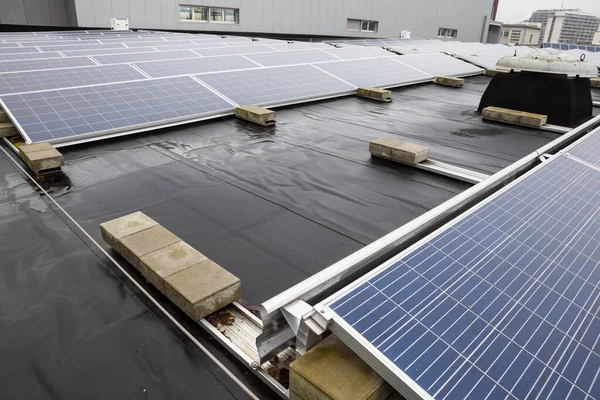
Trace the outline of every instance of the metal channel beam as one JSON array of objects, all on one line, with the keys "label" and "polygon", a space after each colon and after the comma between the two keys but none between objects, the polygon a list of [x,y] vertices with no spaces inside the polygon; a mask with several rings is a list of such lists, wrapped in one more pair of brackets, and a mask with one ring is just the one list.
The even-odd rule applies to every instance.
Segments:
[{"label": "metal channel beam", "polygon": [[280,309],[295,300],[303,300],[313,305],[347,284],[353,279],[367,272],[434,230],[443,223],[467,209],[502,186],[508,181],[523,173],[539,162],[540,156],[556,152],[600,125],[600,116],[597,116],[500,171],[428,212],[312,276],[261,304],[260,311],[264,328],[257,340],[257,347],[261,361],[265,361],[271,355],[294,343],[295,336]]}]

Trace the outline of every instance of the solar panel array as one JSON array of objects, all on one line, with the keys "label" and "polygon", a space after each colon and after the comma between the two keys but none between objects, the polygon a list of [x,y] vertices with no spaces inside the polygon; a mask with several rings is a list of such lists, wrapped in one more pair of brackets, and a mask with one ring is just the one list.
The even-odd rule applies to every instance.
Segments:
[{"label": "solar panel array", "polygon": [[[373,356],[369,361],[407,397],[446,399],[600,399],[600,204],[600,171],[575,158],[560,153],[465,214],[336,295],[328,303],[333,316],[332,329],[357,351],[365,350]],[[569,152],[585,158],[590,155],[588,143]],[[595,164],[600,160],[597,149],[591,156]],[[598,142],[597,134],[591,141]]]},{"label": "solar panel array", "polygon": [[[233,113],[235,105],[253,104],[275,106],[351,94],[360,86],[391,87],[432,80],[432,73],[403,61],[403,57],[377,47],[351,46],[337,48],[325,43],[291,42],[268,39],[253,40],[245,37],[142,31],[135,32],[93,31],[73,31],[69,32],[42,32],[0,33],[0,100],[20,132],[30,141],[49,141],[62,145],[80,141],[81,137],[91,139],[141,129],[140,125],[149,128],[225,113]],[[111,113],[104,102],[122,89],[133,90],[157,87],[161,95],[151,99],[151,107],[140,100],[133,100],[134,110],[124,107],[125,114],[120,116]],[[200,96],[185,100],[189,108],[184,111],[171,112],[173,100],[163,86],[172,82],[178,88],[188,85],[189,90],[197,90]],[[454,72],[458,75],[471,75],[473,68],[467,63],[457,61]],[[156,117],[150,118],[147,113],[151,109],[156,111]]]}]

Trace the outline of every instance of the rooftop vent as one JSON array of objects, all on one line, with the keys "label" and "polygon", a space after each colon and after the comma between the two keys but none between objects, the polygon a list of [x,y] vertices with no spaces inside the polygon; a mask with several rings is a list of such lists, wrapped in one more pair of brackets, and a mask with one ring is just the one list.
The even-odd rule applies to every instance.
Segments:
[{"label": "rooftop vent", "polygon": [[498,70],[507,70],[511,73],[497,75],[493,77],[480,102],[479,111],[488,106],[493,106],[547,115],[549,124],[568,126],[578,125],[592,116],[592,102],[589,77],[598,76],[598,70],[596,65],[584,61],[585,57],[577,59],[553,49],[540,49],[524,55],[504,57],[498,61],[497,66]]}]

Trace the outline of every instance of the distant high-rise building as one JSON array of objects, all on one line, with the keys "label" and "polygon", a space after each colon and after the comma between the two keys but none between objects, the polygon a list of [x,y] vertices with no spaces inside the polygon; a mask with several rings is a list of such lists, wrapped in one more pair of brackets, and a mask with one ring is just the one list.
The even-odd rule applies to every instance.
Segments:
[{"label": "distant high-rise building", "polygon": [[591,44],[595,34],[598,30],[600,25],[600,18],[594,14],[582,12],[580,9],[562,9],[558,10],[538,10],[534,12],[528,21],[534,23],[542,23],[539,43],[543,42],[558,43],[585,44]]}]

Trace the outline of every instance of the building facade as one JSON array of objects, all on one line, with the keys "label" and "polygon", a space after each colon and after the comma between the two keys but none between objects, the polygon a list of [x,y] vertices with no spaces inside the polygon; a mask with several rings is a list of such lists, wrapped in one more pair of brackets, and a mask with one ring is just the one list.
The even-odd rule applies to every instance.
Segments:
[{"label": "building facade", "polygon": [[500,44],[511,45],[528,45],[537,46],[540,40],[541,32],[541,23],[534,23],[524,22],[517,24],[504,24],[502,28],[502,32],[500,40]]},{"label": "building facade", "polygon": [[594,38],[592,44],[593,45],[600,45],[600,31],[599,31],[595,33]]},{"label": "building facade", "polygon": [[541,24],[541,33],[539,43],[545,42],[552,43],[587,44],[591,44],[595,34],[598,30],[600,25],[600,18],[594,14],[582,12],[580,9],[562,9],[558,10],[538,10],[533,13],[528,22]]},{"label": "building facade", "polygon": [[413,37],[436,38],[440,32],[451,32],[458,40],[488,42],[488,37],[500,36],[500,27],[492,20],[499,0],[462,0],[458,5],[457,1],[437,0],[424,0],[417,2],[405,0],[169,0],[12,0],[0,2],[0,24],[25,25],[68,26],[86,28],[110,28],[110,17],[128,18],[132,29],[152,29],[218,32],[234,32],[242,34],[265,34],[389,38],[400,37],[402,31],[411,31]]},{"label": "building facade", "polygon": [[[537,10],[533,12],[531,16],[527,21],[528,22],[541,24],[541,34],[539,39],[538,44],[541,44],[544,39],[544,32],[545,34],[547,24],[549,19],[554,16],[557,10],[555,9],[547,9],[545,10]],[[564,9],[561,11],[579,11],[576,9]]]}]

